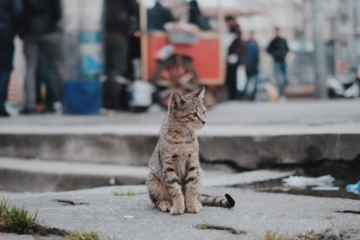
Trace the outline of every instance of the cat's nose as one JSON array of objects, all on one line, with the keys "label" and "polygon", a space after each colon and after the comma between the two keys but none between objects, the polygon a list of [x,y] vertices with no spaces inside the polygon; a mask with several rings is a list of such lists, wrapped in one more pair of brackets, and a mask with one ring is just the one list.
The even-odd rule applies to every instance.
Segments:
[{"label": "cat's nose", "polygon": [[203,126],[204,125],[206,124],[206,120],[202,119],[199,120],[202,122]]}]

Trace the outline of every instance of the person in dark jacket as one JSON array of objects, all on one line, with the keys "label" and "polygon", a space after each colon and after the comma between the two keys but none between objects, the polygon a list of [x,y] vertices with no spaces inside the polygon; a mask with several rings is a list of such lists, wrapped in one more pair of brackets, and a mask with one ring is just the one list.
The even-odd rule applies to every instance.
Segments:
[{"label": "person in dark jacket", "polygon": [[174,22],[174,19],[172,14],[170,10],[166,8],[162,5],[160,0],[156,0],[156,2],[153,8],[149,9],[148,9],[147,13],[148,25],[148,30],[151,31],[165,31],[164,25],[169,22]]},{"label": "person in dark jacket", "polygon": [[21,114],[32,114],[36,112],[36,82],[35,77],[38,61],[39,52],[41,51],[46,55],[56,79],[58,95],[58,102],[57,106],[61,106],[60,101],[62,101],[62,88],[65,72],[64,67],[62,46],[60,30],[58,25],[62,15],[62,11],[61,0],[23,0],[24,4],[24,27],[23,32],[24,50],[26,61],[26,71],[25,84],[26,98],[25,107],[21,112]]},{"label": "person in dark jacket", "polygon": [[0,117],[7,117],[10,115],[5,106],[7,103],[8,88],[10,80],[10,76],[13,68],[13,57],[15,48],[14,43],[14,37],[18,32],[20,28],[21,24],[22,11],[23,9],[22,0],[0,0]]},{"label": "person in dark jacket", "polygon": [[126,77],[129,69],[129,37],[132,25],[132,18],[139,18],[139,6],[136,0],[106,0],[106,45],[105,49],[106,61],[106,71],[107,79],[103,86],[104,98],[103,104],[106,109],[123,110],[129,110],[126,86],[118,81],[116,80],[120,77]]},{"label": "person in dark jacket", "polygon": [[273,57],[274,61],[274,71],[278,86],[280,99],[282,101],[286,100],[284,90],[288,83],[287,68],[286,62],[285,59],[287,54],[289,50],[286,40],[280,36],[280,29],[276,27],[275,32],[275,37],[270,43],[267,49],[267,52]]},{"label": "person in dark jacket", "polygon": [[190,9],[189,12],[189,23],[191,23],[197,25],[200,29],[204,31],[208,31],[212,29],[211,28],[208,21],[202,14],[198,5],[198,2],[195,0],[193,0],[189,2]]},{"label": "person in dark jacket", "polygon": [[241,64],[241,60],[243,55],[243,51],[242,34],[240,28],[240,27],[233,16],[227,16],[226,19],[225,19],[231,33],[235,34],[235,39],[228,49],[228,54],[227,69],[226,82],[229,95],[229,100],[237,100],[238,98],[237,81],[237,70],[240,64]]},{"label": "person in dark jacket", "polygon": [[249,40],[246,43],[246,55],[245,59],[246,63],[246,70],[247,82],[245,88],[245,94],[249,85],[250,81],[254,81],[254,87],[253,92],[251,96],[247,96],[251,99],[249,100],[254,100],[256,94],[257,86],[257,77],[259,70],[258,68],[260,59],[259,55],[260,55],[259,47],[257,42],[255,39],[255,34],[253,30],[250,34]]}]

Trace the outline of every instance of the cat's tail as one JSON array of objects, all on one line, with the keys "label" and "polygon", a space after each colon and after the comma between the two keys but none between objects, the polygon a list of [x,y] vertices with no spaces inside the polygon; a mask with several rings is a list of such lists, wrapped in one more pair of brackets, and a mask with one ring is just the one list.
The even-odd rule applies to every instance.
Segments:
[{"label": "cat's tail", "polygon": [[203,206],[213,206],[227,208],[232,208],[235,206],[235,202],[233,198],[230,195],[226,194],[225,195],[226,199],[216,198],[211,197],[202,195],[199,199]]}]

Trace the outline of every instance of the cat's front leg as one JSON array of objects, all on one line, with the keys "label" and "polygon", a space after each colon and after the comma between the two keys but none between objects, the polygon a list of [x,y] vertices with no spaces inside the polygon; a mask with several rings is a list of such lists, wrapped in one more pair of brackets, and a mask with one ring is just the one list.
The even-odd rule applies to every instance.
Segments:
[{"label": "cat's front leg", "polygon": [[167,166],[165,165],[164,173],[166,185],[171,195],[172,201],[172,206],[170,210],[170,214],[174,215],[178,215],[183,214],[185,210],[184,197],[182,191],[180,179],[176,174],[175,167],[170,165]]},{"label": "cat's front leg", "polygon": [[195,165],[190,165],[190,166],[188,170],[187,177],[185,180],[186,188],[185,199],[186,211],[190,213],[197,213],[201,211],[202,209],[202,205],[198,198],[199,194],[199,185],[201,180],[200,177],[199,171],[199,167]]}]

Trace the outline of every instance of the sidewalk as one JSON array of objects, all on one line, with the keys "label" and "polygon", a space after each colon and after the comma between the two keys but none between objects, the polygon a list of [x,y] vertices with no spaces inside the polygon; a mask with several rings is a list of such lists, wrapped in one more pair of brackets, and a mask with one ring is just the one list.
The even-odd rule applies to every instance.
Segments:
[{"label": "sidewalk", "polygon": [[[274,103],[248,103],[236,102],[220,104],[208,110],[207,126],[199,131],[200,153],[203,161],[210,162],[227,160],[239,168],[256,168],[261,165],[275,163],[296,163],[324,159],[335,160],[339,159],[352,160],[360,153],[360,100],[342,100],[340,101],[320,101],[290,102],[282,104]],[[13,157],[100,163],[113,163],[124,165],[146,166],[155,146],[160,126],[167,113],[155,107],[147,113],[143,114],[124,113],[107,116],[88,117],[80,116],[44,116],[20,117],[9,119],[0,119],[0,156],[8,156]]]}]

